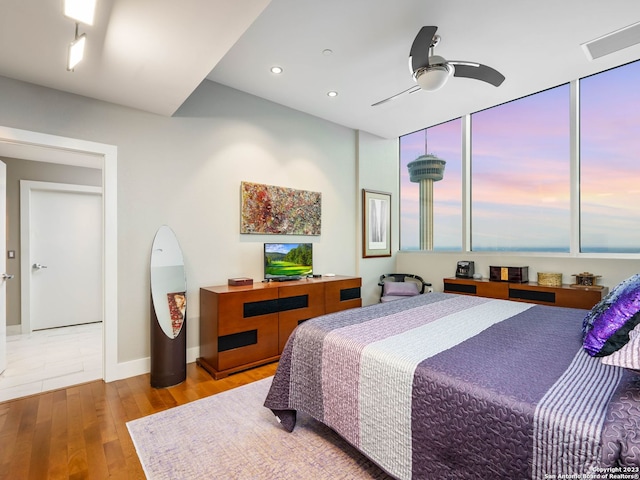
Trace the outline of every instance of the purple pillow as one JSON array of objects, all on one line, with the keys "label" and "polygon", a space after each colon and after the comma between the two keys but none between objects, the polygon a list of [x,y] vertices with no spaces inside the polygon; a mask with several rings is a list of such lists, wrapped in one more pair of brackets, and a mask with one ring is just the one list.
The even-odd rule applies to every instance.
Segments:
[{"label": "purple pillow", "polygon": [[629,339],[628,334],[640,321],[640,315],[636,315],[640,310],[640,274],[636,274],[617,285],[609,294],[593,307],[583,322],[583,348],[592,356],[601,356],[610,354],[623,346]]},{"label": "purple pillow", "polygon": [[392,282],[385,282],[383,286],[384,296],[412,296],[420,294],[419,288],[417,283],[411,281],[405,282]]}]

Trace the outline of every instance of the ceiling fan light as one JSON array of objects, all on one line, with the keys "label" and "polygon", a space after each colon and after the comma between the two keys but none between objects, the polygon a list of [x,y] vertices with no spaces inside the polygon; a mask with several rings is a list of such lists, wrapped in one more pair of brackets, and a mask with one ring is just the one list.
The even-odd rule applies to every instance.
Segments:
[{"label": "ceiling fan light", "polygon": [[442,65],[432,65],[416,74],[416,82],[423,90],[430,91],[435,91],[443,87],[449,78],[453,73],[453,68],[446,64]]}]

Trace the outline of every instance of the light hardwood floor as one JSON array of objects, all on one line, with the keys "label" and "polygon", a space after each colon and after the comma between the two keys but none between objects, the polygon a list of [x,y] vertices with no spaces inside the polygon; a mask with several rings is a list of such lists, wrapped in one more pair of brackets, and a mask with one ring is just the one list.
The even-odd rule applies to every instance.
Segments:
[{"label": "light hardwood floor", "polygon": [[179,385],[164,389],[151,388],[148,374],[108,383],[101,380],[32,396],[0,403],[0,479],[20,480],[25,479],[144,479],[145,477],[126,426],[128,421],[180,405],[268,377],[275,373],[277,362],[236,374],[217,381],[193,362],[187,366],[187,380]]}]

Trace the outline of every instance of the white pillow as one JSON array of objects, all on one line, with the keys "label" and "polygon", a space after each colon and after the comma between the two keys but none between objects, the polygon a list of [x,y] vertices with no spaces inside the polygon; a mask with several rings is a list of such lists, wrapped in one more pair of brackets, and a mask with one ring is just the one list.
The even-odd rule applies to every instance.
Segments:
[{"label": "white pillow", "polygon": [[630,340],[623,347],[611,354],[602,358],[602,363],[626,368],[634,370],[640,370],[640,325],[637,325],[634,329],[629,332],[629,336]]}]

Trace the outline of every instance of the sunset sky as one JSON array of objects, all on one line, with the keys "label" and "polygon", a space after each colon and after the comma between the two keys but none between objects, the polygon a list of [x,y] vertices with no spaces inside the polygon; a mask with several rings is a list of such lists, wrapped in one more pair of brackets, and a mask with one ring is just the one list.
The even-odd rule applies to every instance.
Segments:
[{"label": "sunset sky", "polygon": [[[567,84],[472,115],[472,243],[475,250],[530,249],[568,251],[570,238],[569,121],[569,88]],[[640,61],[581,80],[581,186],[583,251],[640,251],[640,169],[640,89]],[[457,119],[428,129],[427,151],[447,161],[444,179],[434,185],[435,248],[461,249],[461,121]],[[418,248],[418,185],[410,183],[406,165],[425,152],[424,130],[401,138],[401,249]]]}]

